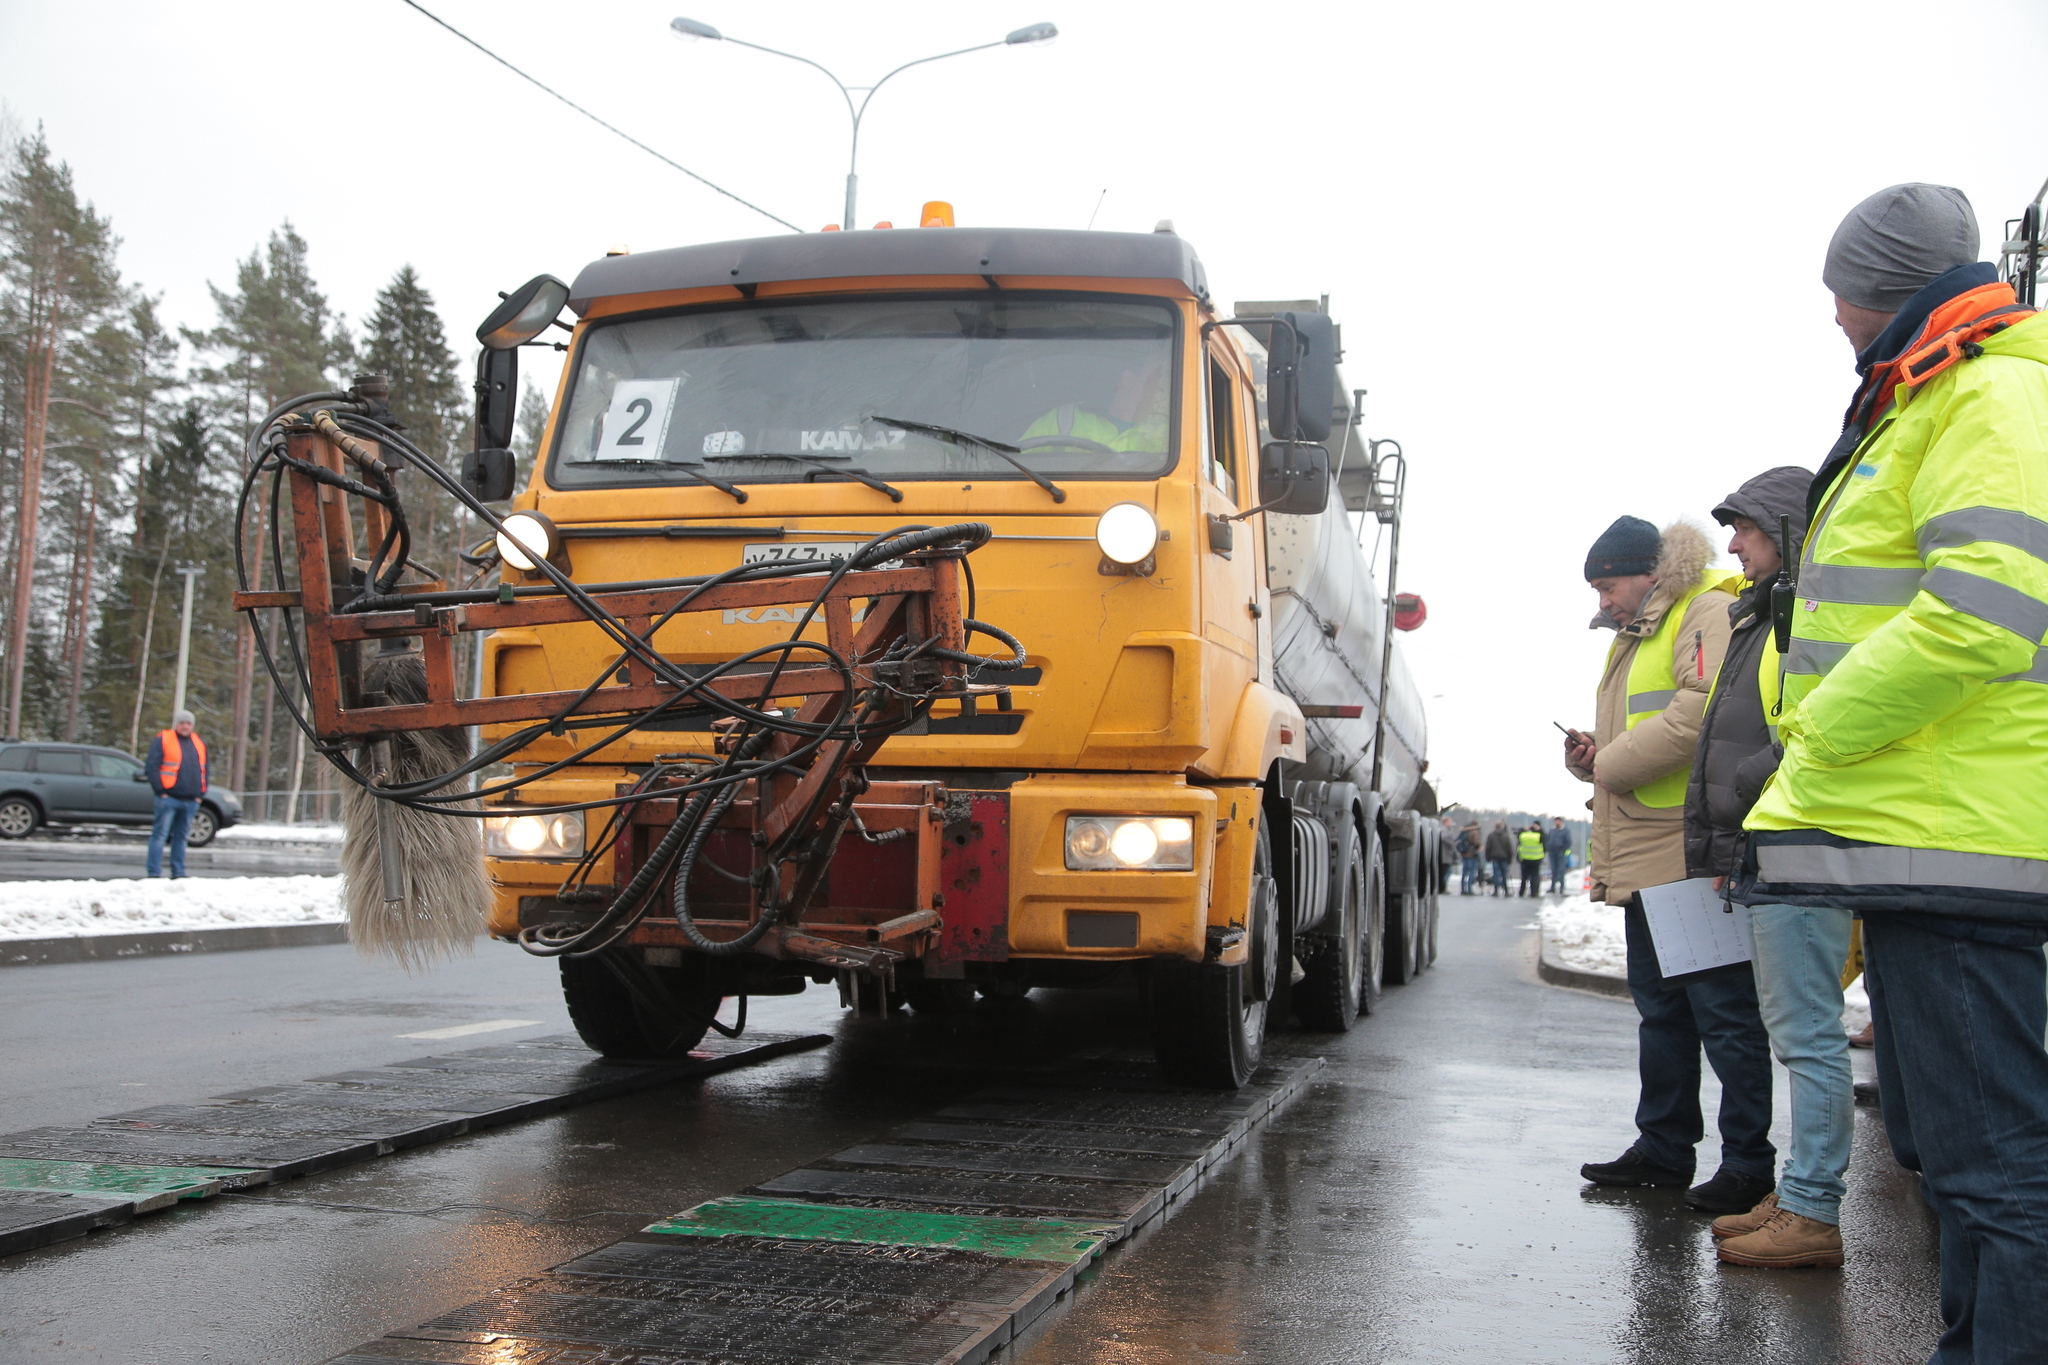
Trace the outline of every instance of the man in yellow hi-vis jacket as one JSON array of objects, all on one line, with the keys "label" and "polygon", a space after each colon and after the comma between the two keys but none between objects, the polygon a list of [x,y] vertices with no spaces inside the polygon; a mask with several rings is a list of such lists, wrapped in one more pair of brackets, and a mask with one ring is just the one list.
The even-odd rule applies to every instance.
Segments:
[{"label": "man in yellow hi-vis jacket", "polygon": [[1975,262],[1980,234],[1966,198],[1945,186],[1897,185],[1865,200],[1838,228],[1823,271],[1863,375],[1842,436],[1817,476],[1793,605],[1780,727],[1785,759],[1749,817],[1755,877],[1745,900],[1847,907],[1863,917],[1884,1123],[1896,1157],[1923,1176],[1922,1189],[1941,1220],[1942,1362],[2048,1360],[2048,1063],[2043,945],[2048,939],[2048,598],[2048,320],[2020,306],[1990,265]]},{"label": "man in yellow hi-vis jacket", "polygon": [[1639,895],[1641,888],[1684,880],[1683,803],[1701,717],[1728,642],[1736,576],[1708,569],[1715,553],[1701,530],[1681,522],[1662,531],[1636,517],[1619,518],[1589,551],[1584,575],[1601,602],[1594,624],[1617,632],[1598,691],[1594,734],[1571,733],[1564,754],[1569,771],[1595,786],[1587,895],[1625,908],[1629,989],[1640,1016],[1638,1139],[1619,1159],[1582,1166],[1584,1179],[1609,1186],[1690,1186],[1704,1123],[1699,1097],[1703,1049],[1721,1083],[1719,1170],[1685,1195],[1691,1207],[1718,1214],[1746,1212],[1773,1189],[1770,1057],[1751,972],[1739,963],[1667,982],[1661,972]]}]

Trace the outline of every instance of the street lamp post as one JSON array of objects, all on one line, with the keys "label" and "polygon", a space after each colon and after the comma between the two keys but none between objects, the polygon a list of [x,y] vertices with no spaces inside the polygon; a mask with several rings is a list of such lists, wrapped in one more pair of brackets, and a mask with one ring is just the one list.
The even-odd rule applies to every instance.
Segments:
[{"label": "street lamp post", "polygon": [[[1055,25],[1047,21],[1014,30],[1002,39],[907,62],[888,72],[872,86],[849,86],[815,60],[731,37],[708,24],[680,16],[671,21],[670,28],[680,39],[725,41],[800,62],[822,72],[840,91],[849,111],[852,127],[842,228],[851,230],[855,227],[858,142],[862,117],[875,92],[895,75],[912,67],[998,46],[1013,46],[1050,40],[1059,34]],[[865,93],[857,106],[852,99],[854,89]]]},{"label": "street lamp post", "polygon": [[175,570],[184,577],[181,623],[174,687],[173,712],[186,710],[186,700],[194,579],[205,571],[203,566],[180,566]]}]

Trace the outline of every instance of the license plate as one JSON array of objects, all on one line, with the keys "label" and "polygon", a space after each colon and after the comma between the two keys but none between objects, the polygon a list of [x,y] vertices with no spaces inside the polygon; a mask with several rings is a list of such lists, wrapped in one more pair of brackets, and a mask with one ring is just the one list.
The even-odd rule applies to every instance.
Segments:
[{"label": "license plate", "polygon": [[[835,542],[783,542],[747,544],[743,546],[742,563],[823,563],[828,560],[849,558],[859,548],[860,542],[848,540]],[[881,569],[902,568],[901,560],[891,560],[874,567]]]}]

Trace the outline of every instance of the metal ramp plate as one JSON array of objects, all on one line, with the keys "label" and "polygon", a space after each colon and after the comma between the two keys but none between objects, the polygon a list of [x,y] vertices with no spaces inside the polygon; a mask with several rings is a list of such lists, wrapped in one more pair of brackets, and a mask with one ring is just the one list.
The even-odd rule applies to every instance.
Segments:
[{"label": "metal ramp plate", "polygon": [[0,1255],[29,1250],[117,1223],[204,1192],[245,1188],[352,1164],[402,1149],[654,1086],[706,1075],[828,1043],[823,1035],[762,1034],[737,1040],[714,1037],[681,1059],[637,1063],[599,1059],[572,1035],[528,1040],[341,1073],[292,1085],[259,1087],[191,1104],[157,1105],[99,1119],[81,1127],[44,1127],[0,1136]]},{"label": "metal ramp plate", "polygon": [[943,1112],[975,1121],[917,1122],[766,1182],[753,1194],[710,1200],[426,1324],[358,1347],[330,1365],[570,1365],[976,1365],[1003,1348],[1074,1285],[1077,1274],[1137,1226],[1160,1213],[1254,1124],[1303,1087],[1319,1060],[1268,1069],[1251,1089],[1230,1095],[1201,1094],[1140,1077],[1130,1085],[1109,1066],[1047,1078],[1056,1085],[992,1087]]}]

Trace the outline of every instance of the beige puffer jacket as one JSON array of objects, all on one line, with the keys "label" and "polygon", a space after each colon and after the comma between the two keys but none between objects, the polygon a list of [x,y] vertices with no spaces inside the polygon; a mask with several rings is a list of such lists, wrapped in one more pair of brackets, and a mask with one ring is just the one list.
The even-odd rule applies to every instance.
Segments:
[{"label": "beige puffer jacket", "polygon": [[[1622,630],[1599,685],[1594,733],[1597,749],[1593,772],[1572,768],[1574,775],[1594,784],[1588,895],[1618,906],[1641,888],[1684,879],[1683,804],[1662,808],[1646,806],[1632,795],[1633,790],[1668,775],[1689,770],[1708,695],[1729,640],[1732,595],[1718,584],[1741,582],[1739,575],[1709,575],[1708,567],[1716,553],[1703,531],[1686,522],[1666,527],[1654,576],[1656,584],[1640,617]],[[1627,730],[1628,673],[1641,642],[1656,632],[1665,612],[1695,585],[1709,578],[1717,585],[1693,598],[1671,639],[1676,695],[1662,712]]]}]

